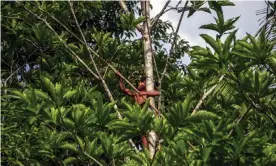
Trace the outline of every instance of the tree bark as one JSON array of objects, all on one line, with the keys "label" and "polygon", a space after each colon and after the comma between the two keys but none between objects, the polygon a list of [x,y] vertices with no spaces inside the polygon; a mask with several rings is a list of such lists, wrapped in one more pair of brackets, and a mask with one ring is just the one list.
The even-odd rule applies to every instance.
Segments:
[{"label": "tree bark", "polygon": [[[154,85],[153,66],[153,53],[151,49],[151,38],[150,31],[151,33],[150,18],[150,2],[148,1],[141,1],[141,5],[142,13],[146,18],[146,20],[143,24],[143,30],[142,34],[143,38],[144,54],[144,65],[145,76],[147,77],[146,82],[146,91],[153,91],[154,89]],[[156,152],[156,148],[158,144],[158,137],[155,131],[151,130],[153,131],[150,131],[148,136],[149,144],[149,148],[150,156],[152,159]],[[149,97],[150,101],[150,105],[156,109],[154,99],[153,97]]]}]

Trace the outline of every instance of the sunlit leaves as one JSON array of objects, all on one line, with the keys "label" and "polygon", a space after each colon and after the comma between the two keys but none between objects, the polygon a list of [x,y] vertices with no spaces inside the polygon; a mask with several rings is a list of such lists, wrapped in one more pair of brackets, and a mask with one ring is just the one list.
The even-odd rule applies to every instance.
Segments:
[{"label": "sunlit leaves", "polygon": [[187,7],[187,9],[182,9],[177,11],[180,12],[183,10],[188,10],[189,12],[188,17],[190,17],[197,11],[202,11],[208,13],[212,14],[211,13],[210,9],[206,7],[201,7],[207,2],[205,1],[191,1],[191,3],[192,5]]},{"label": "sunlit leaves", "polygon": [[248,60],[250,60],[250,65],[265,65],[269,60],[272,51],[274,46],[275,46],[275,42],[273,42],[269,41],[264,38],[265,33],[261,33],[257,40],[252,36],[249,34],[247,35],[249,39],[249,41],[247,40],[241,40],[237,41],[237,44],[243,47],[237,47],[233,52],[233,54],[239,56]]},{"label": "sunlit leaves", "polygon": [[[69,53],[44,25],[13,3],[3,3],[3,53],[4,57],[1,69],[4,73],[2,80],[6,81],[8,77],[13,78],[5,82],[1,100],[1,139],[2,143],[1,152],[3,165],[37,165],[41,164],[56,165],[94,165],[96,160],[105,165],[271,165],[275,165],[275,134],[273,126],[275,119],[275,85],[276,57],[273,48],[275,44],[267,39],[264,32],[257,37],[250,35],[237,41],[237,32],[233,26],[240,17],[235,17],[225,20],[222,7],[234,5],[228,1],[192,1],[187,9],[189,18],[198,11],[209,12],[213,9],[217,14],[214,23],[208,23],[200,27],[218,32],[216,37],[205,34],[200,35],[208,47],[193,46],[189,51],[192,63],[180,71],[176,63],[189,49],[187,42],[178,36],[176,44],[171,56],[169,69],[162,83],[162,105],[160,111],[164,116],[156,117],[147,102],[142,106],[137,105],[129,96],[125,101],[120,100],[124,94],[119,93],[118,79],[114,79],[114,72],[96,57],[93,57],[117,102],[108,101],[100,82],[84,70],[82,65],[76,63]],[[135,35],[135,26],[144,22],[145,17],[136,17],[133,10],[128,14],[122,14],[120,8],[111,9],[107,2],[76,2],[74,5],[79,22],[91,47],[125,76],[134,84],[143,72],[143,53],[142,40],[139,38],[132,40]],[[30,3],[19,3],[49,21],[62,39],[91,67],[91,62],[83,44],[65,30],[48,15],[37,8],[35,4],[54,15],[71,30],[75,32],[76,28],[71,16],[69,18],[67,2],[44,2]],[[152,40],[158,72],[164,67],[164,61],[168,55],[164,46],[171,41],[174,29],[169,21],[158,20],[152,31]],[[146,149],[135,152],[127,140],[132,138],[138,148],[141,135],[147,135],[150,130],[156,131],[160,140],[155,158],[151,160]],[[202,100],[202,104],[195,114],[190,115],[205,93],[216,84],[215,90]],[[116,118],[116,110],[122,114],[122,119]],[[218,81],[223,72],[224,81]],[[116,102],[119,110],[113,109]],[[118,6],[118,2],[111,3]],[[210,5],[205,8],[205,3]],[[31,20],[34,24],[30,25]]]}]

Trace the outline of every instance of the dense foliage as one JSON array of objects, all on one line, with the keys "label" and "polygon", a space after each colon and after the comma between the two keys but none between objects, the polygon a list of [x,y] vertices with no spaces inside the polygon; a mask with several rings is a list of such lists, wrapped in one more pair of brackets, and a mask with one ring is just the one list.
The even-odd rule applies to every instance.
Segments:
[{"label": "dense foliage", "polygon": [[[75,55],[81,58],[92,72],[96,72],[78,30],[67,2],[1,2],[2,17],[1,32],[2,36],[1,47],[2,54],[1,61],[1,164],[8,165],[170,165],[276,165],[276,63],[275,38],[271,39],[267,33],[267,28],[263,28],[257,36],[247,35],[241,39],[237,39],[235,23],[240,17],[235,17],[225,20],[223,13],[223,6],[230,6],[234,9],[234,3],[226,1],[191,1],[186,8],[177,6],[176,11],[188,10],[187,19],[193,19],[190,16],[200,11],[216,14],[214,23],[203,25],[199,28],[216,31],[216,38],[206,34],[200,34],[208,45],[205,49],[199,46],[190,46],[188,42],[178,36],[169,60],[168,70],[162,83],[161,113],[162,117],[154,118],[153,113],[148,110],[148,103],[141,108],[130,99],[120,92],[118,82],[113,70],[104,63],[103,59],[117,69],[134,85],[144,73],[142,39],[137,37],[135,26],[145,20],[141,17],[140,5],[136,2],[126,2],[130,14],[123,11],[118,2],[106,2],[94,1],[73,3],[77,19],[90,47],[100,58],[94,54],[93,58],[115,100],[111,103],[99,80],[91,74]],[[175,29],[169,21],[158,20],[152,31],[152,38],[155,63],[155,79],[160,81],[160,75],[166,64],[166,60],[170,53],[162,47],[167,43],[172,43]],[[138,151],[128,143],[128,138],[138,142],[140,134],[146,134],[154,129],[162,140],[153,159],[150,159],[147,149]],[[189,56],[192,62],[185,67],[181,60],[186,52]],[[270,18],[275,15],[275,2],[271,2]],[[123,120],[117,117],[118,111],[123,115]],[[275,20],[270,26],[275,28]],[[114,109],[115,103],[119,109]],[[206,3],[208,7],[201,7]]]}]

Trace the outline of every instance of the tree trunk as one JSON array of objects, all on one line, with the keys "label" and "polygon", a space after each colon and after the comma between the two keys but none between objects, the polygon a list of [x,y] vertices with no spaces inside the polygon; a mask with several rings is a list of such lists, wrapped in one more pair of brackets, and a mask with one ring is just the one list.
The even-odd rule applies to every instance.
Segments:
[{"label": "tree trunk", "polygon": [[[150,31],[151,33],[150,20],[150,2],[148,1],[141,1],[141,7],[143,15],[146,17],[146,21],[143,24],[143,29],[142,33],[143,39],[144,52],[145,66],[144,71],[145,69],[145,76],[147,77],[146,82],[146,91],[152,91],[154,90],[154,86],[153,67],[153,53],[151,49],[151,41],[150,36],[151,38]],[[156,148],[158,144],[158,137],[155,131],[150,131],[148,136],[149,146],[149,151],[152,159],[155,154]],[[155,107],[154,97],[150,97],[150,103],[152,107]]]}]

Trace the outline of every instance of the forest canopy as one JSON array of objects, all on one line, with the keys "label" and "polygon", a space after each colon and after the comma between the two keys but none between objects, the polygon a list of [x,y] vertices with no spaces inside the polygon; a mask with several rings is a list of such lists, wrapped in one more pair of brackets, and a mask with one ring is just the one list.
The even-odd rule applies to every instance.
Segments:
[{"label": "forest canopy", "polygon": [[[117,165],[169,165],[201,166],[210,165],[231,165],[235,166],[246,165],[266,166],[276,165],[276,66],[275,35],[276,1],[265,1],[267,8],[256,11],[256,17],[261,16],[260,27],[256,34],[247,34],[240,39],[237,35],[239,29],[235,26],[240,17],[224,18],[223,7],[235,8],[235,1],[180,1],[172,6],[169,0],[156,16],[150,16],[150,10],[156,7],[148,1],[119,1],[1,1],[1,165],[98,165],[102,166]],[[215,38],[208,33],[200,34],[207,46],[191,45],[188,40],[178,34],[186,19],[190,19],[199,12],[215,15],[213,22],[202,25],[198,28],[215,32]],[[176,27],[168,20],[161,20],[160,17],[167,12],[178,12],[179,20]],[[183,56],[189,56],[191,63],[187,65],[183,63]],[[165,48],[167,44],[171,45],[169,49]]]}]

